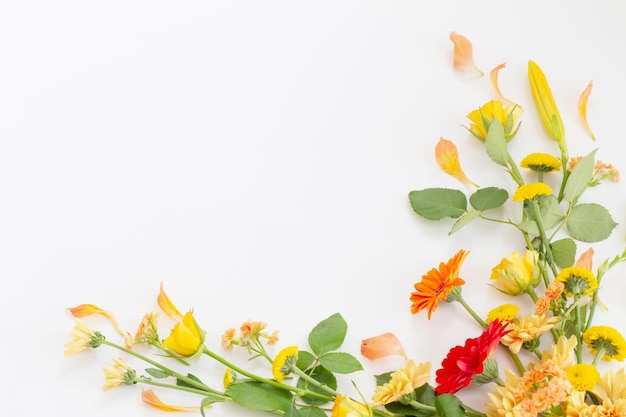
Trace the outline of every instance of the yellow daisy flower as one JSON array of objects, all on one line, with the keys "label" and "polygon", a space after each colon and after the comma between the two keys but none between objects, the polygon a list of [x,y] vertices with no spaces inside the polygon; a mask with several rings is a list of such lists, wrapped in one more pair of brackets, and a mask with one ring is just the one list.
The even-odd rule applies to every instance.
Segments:
[{"label": "yellow daisy flower", "polygon": [[282,383],[285,377],[290,374],[297,361],[298,355],[298,346],[290,346],[280,351],[276,356],[272,364],[272,372],[274,377],[277,381]]},{"label": "yellow daisy flower", "polygon": [[542,173],[554,171],[558,171],[561,166],[561,162],[557,158],[552,155],[543,153],[532,153],[523,158],[519,165],[523,168],[528,168],[536,172],[542,172]]},{"label": "yellow daisy flower", "polygon": [[583,333],[583,340],[594,355],[599,356],[606,361],[616,360],[617,361],[622,362],[626,356],[626,342],[621,334],[613,328],[608,326],[592,326]]},{"label": "yellow daisy flower", "polygon": [[626,398],[626,371],[623,367],[615,371],[609,369],[602,377],[593,390],[593,393],[599,398],[604,401],[608,400],[614,402]]},{"label": "yellow daisy flower", "polygon": [[555,282],[562,282],[564,285],[564,292],[567,296],[582,295],[586,295],[594,291],[598,288],[598,284],[597,279],[592,272],[585,268],[573,266],[575,267],[571,267],[565,268],[559,273],[555,279]]},{"label": "yellow daisy flower", "polygon": [[518,353],[524,344],[528,342],[532,342],[544,333],[550,330],[560,319],[559,317],[550,317],[546,314],[539,315],[534,314],[523,317],[518,317],[509,322],[507,329],[509,332],[502,337],[501,343],[508,347],[514,353]]},{"label": "yellow daisy flower", "polygon": [[382,385],[377,386],[372,398],[375,405],[383,405],[398,401],[404,396],[412,393],[416,389],[427,383],[430,377],[431,362],[426,362],[417,364],[412,360],[408,360],[403,368],[392,373],[390,381]]},{"label": "yellow daisy flower", "polygon": [[101,345],[104,338],[100,333],[93,330],[86,325],[83,320],[76,318],[74,327],[70,334],[70,340],[65,345],[64,357],[69,357],[75,354],[90,348],[96,348]]},{"label": "yellow daisy flower", "polygon": [[512,197],[513,201],[520,202],[533,199],[541,195],[548,195],[552,194],[552,190],[547,184],[540,182],[534,183],[526,184],[521,186],[517,189]]},{"label": "yellow daisy flower", "polygon": [[600,375],[596,367],[590,364],[576,364],[566,368],[566,374],[569,381],[575,390],[580,391],[591,391],[600,379]]},{"label": "yellow daisy flower", "polygon": [[131,385],[136,383],[136,372],[125,364],[120,358],[113,358],[115,365],[104,367],[105,379],[104,390],[108,390],[122,384]]},{"label": "yellow daisy flower", "polygon": [[489,311],[486,318],[486,321],[488,324],[496,320],[503,322],[508,322],[514,319],[519,311],[519,307],[514,304],[503,304]]}]

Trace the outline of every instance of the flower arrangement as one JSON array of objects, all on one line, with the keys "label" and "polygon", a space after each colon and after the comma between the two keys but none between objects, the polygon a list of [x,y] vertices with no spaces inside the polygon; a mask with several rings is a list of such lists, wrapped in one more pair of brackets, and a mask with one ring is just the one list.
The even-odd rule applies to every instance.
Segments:
[{"label": "flower arrangement", "polygon": [[[593,269],[593,248],[578,254],[578,244],[605,241],[617,224],[602,204],[586,202],[581,198],[587,190],[610,180],[619,181],[619,172],[611,165],[595,159],[596,149],[581,157],[570,157],[563,122],[546,77],[537,62],[528,62],[529,85],[538,115],[549,140],[554,141],[556,154],[533,152],[516,162],[509,151],[521,127],[522,106],[503,97],[498,84],[498,74],[506,65],[500,64],[489,73],[497,97],[467,114],[469,134],[477,139],[485,149],[485,160],[493,162],[510,180],[511,189],[478,186],[462,171],[457,146],[443,137],[435,146],[435,160],[442,170],[464,184],[466,190],[433,187],[409,192],[409,202],[415,213],[428,220],[454,219],[449,234],[478,221],[494,222],[514,229],[520,238],[520,250],[510,253],[491,268],[490,285],[513,301],[492,307],[485,318],[476,313],[462,295],[461,268],[470,251],[460,249],[453,257],[424,274],[409,297],[411,314],[426,313],[429,321],[442,303],[459,303],[477,324],[476,336],[451,349],[434,373],[429,362],[416,362],[408,356],[396,335],[390,332],[362,340],[360,355],[370,361],[396,354],[404,359],[403,367],[374,377],[377,385],[373,393],[362,393],[355,384],[356,395],[339,392],[337,378],[363,369],[358,357],[340,350],[347,333],[347,324],[339,312],[321,321],[309,332],[307,347],[291,345],[277,350],[278,332],[268,330],[266,322],[246,321],[238,329],[230,328],[221,335],[222,354],[208,348],[204,339],[217,336],[201,328],[192,311],[181,313],[161,286],[156,300],[161,312],[147,312],[134,334],[123,331],[112,313],[93,304],[82,304],[68,309],[76,322],[66,346],[65,357],[104,345],[145,363],[144,371],[137,371],[118,356],[104,370],[104,390],[123,385],[144,384],[141,394],[143,402],[162,411],[195,411],[204,416],[215,403],[232,402],[243,407],[292,417],[439,416],[443,417],[550,416],[626,416],[626,374],[624,368],[601,370],[600,362],[623,361],[626,356],[626,341],[616,328],[594,323],[596,308],[603,307],[598,294],[605,275],[616,265],[626,260],[626,249],[607,258]],[[473,61],[471,41],[454,31],[449,35],[454,47],[453,68],[483,73]],[[216,389],[188,370],[199,357],[209,357],[223,368],[223,386]],[[476,410],[463,401],[463,392],[475,385],[490,384],[484,410]],[[165,404],[156,393],[160,390],[180,391],[198,398],[196,407]],[[86,324],[89,316],[102,315],[112,322],[120,341],[114,342]],[[579,97],[578,108],[582,126],[592,140],[596,140],[587,120],[586,109],[592,86],[591,82]],[[262,366],[259,372],[233,362],[229,357],[233,349],[243,349]],[[172,324],[168,336],[162,339],[161,314]],[[505,206],[513,215],[504,218]]]}]

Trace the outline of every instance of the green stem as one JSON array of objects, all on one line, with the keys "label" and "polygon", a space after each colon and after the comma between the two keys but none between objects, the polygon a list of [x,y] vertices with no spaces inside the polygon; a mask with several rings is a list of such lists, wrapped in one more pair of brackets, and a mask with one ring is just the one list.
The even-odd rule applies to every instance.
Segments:
[{"label": "green stem", "polygon": [[460,303],[470,315],[476,320],[479,325],[485,329],[487,329],[488,326],[486,322],[470,307],[464,299],[460,293],[457,300]]},{"label": "green stem", "polygon": [[551,251],[550,242],[546,234],[540,210],[537,201],[534,199],[528,200],[528,201],[528,202],[533,211],[534,216],[539,229],[542,242],[541,243],[545,251],[546,256],[546,260],[554,275],[557,276],[557,271],[554,265],[553,260],[553,255]]},{"label": "green stem", "polygon": [[509,354],[512,359],[514,362],[520,375],[520,376],[524,374],[526,370],[522,362],[517,354],[511,351],[508,347],[503,345],[503,346]]},{"label": "green stem", "polygon": [[597,366],[597,365],[600,360],[604,355],[606,351],[604,347],[601,346],[597,351],[592,363],[593,366]]},{"label": "green stem", "polygon": [[[164,383],[156,381],[155,380],[143,377],[140,377],[135,379],[136,382],[154,386],[178,390],[204,396],[207,396],[207,392],[205,391],[189,387],[178,385]],[[232,401],[232,399],[226,395],[219,395],[214,393],[210,393],[225,402],[228,401]]]},{"label": "green stem", "polygon": [[580,306],[578,302],[580,297],[579,295],[575,295],[574,299],[575,305],[575,321],[577,344],[575,351],[576,351],[577,363],[582,363],[582,333],[581,328],[582,330],[581,315]]},{"label": "green stem", "polygon": [[434,406],[430,406],[419,402],[414,400],[412,400],[407,404],[418,410],[426,410],[434,412],[436,412],[436,408]]},{"label": "green stem", "polygon": [[291,368],[291,371],[299,376],[299,377],[313,385],[329,393],[334,396],[342,395],[336,391],[324,384],[316,380],[306,373],[300,369],[294,364]]}]

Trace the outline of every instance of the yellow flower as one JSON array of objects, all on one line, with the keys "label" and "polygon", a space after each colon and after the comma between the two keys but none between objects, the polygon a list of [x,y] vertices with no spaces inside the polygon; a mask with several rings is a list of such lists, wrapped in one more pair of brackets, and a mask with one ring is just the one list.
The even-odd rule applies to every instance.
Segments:
[{"label": "yellow flower", "polygon": [[[170,405],[163,403],[157,396],[152,389],[146,389],[142,391],[141,397],[143,402],[148,405],[163,411],[172,412],[198,411],[199,407],[182,406],[178,406]],[[203,408],[209,408],[212,406],[208,405]]]},{"label": "yellow flower", "polygon": [[539,196],[544,195],[548,195],[552,194],[552,190],[547,184],[540,182],[522,185],[518,188],[512,197],[513,201],[520,202],[533,199]]},{"label": "yellow flower", "polygon": [[224,375],[223,380],[223,384],[224,388],[228,388],[235,380],[236,374],[229,368],[227,368]]},{"label": "yellow flower", "polygon": [[438,164],[442,169],[445,172],[461,182],[473,185],[477,187],[479,186],[470,180],[463,171],[460,165],[459,157],[457,148],[454,143],[441,137],[435,148],[435,157]]},{"label": "yellow flower", "polygon": [[564,285],[564,291],[567,296],[582,295],[586,295],[594,291],[598,288],[598,283],[596,278],[592,272],[585,268],[573,266],[565,268],[559,273],[555,279],[555,282],[562,282]]},{"label": "yellow flower", "polygon": [[575,390],[580,391],[591,391],[599,380],[600,379],[600,375],[596,367],[590,364],[577,364],[567,367],[566,370],[567,378]]},{"label": "yellow flower", "polygon": [[342,395],[337,395],[331,413],[331,417],[370,417],[372,414],[369,408],[365,405],[361,403],[351,400],[348,396]]},{"label": "yellow flower", "polygon": [[277,381],[282,383],[285,377],[290,374],[297,361],[298,355],[298,346],[290,346],[285,348],[278,353],[273,361],[272,366],[272,372],[274,377]]},{"label": "yellow flower", "polygon": [[509,105],[505,108],[500,100],[491,100],[478,109],[471,112],[466,116],[472,123],[468,129],[479,140],[484,141],[487,135],[492,120],[497,120],[503,125],[505,132],[505,137],[507,141],[511,140],[517,132],[519,125],[518,120],[523,111],[520,106],[513,104]]},{"label": "yellow flower", "polygon": [[544,333],[550,330],[560,319],[559,317],[550,317],[546,314],[539,315],[534,314],[523,317],[518,317],[510,321],[506,329],[509,332],[502,337],[501,343],[506,346],[514,353],[519,353],[520,350],[524,343],[531,342],[535,340]]},{"label": "yellow flower", "polygon": [[528,66],[528,73],[532,93],[539,115],[541,121],[545,130],[551,138],[558,142],[560,146],[564,145],[565,134],[562,120],[547,80],[541,68],[534,61],[529,61]]},{"label": "yellow flower", "polygon": [[579,116],[584,128],[591,138],[595,141],[595,136],[592,131],[589,125],[587,117],[587,106],[588,98],[591,92],[593,86],[593,82],[589,82],[589,83],[579,98],[578,104]]},{"label": "yellow flower", "polygon": [[411,393],[416,389],[427,383],[430,377],[431,362],[426,362],[416,365],[413,360],[408,360],[403,368],[392,373],[390,381],[382,385],[377,386],[373,395],[372,400],[375,405],[385,405],[399,400],[404,396]]},{"label": "yellow flower", "polygon": [[575,348],[577,345],[577,341],[576,336],[573,335],[568,338],[562,335],[558,339],[556,343],[551,346],[550,350],[542,352],[542,362],[546,362],[550,361],[558,366],[562,369],[565,369],[575,363]]},{"label": "yellow flower", "polygon": [[523,259],[516,251],[501,260],[499,264],[492,269],[491,279],[496,281],[499,285],[494,287],[504,293],[515,296],[523,293],[530,288],[534,288],[540,282],[540,270],[537,263],[538,255],[536,251],[527,250]]},{"label": "yellow flower", "polygon": [[95,332],[90,328],[80,319],[76,318],[74,327],[70,334],[70,340],[65,345],[64,357],[69,357],[75,354],[90,348],[96,348],[100,346],[104,338],[99,332]]},{"label": "yellow flower", "polygon": [[451,32],[449,36],[450,40],[452,41],[454,46],[453,55],[453,68],[458,69],[471,68],[478,72],[482,77],[483,73],[475,64],[473,58],[473,47],[470,41],[466,37],[455,32]]},{"label": "yellow flower", "polygon": [[105,379],[104,390],[108,390],[122,384],[131,385],[136,383],[136,372],[125,364],[120,358],[112,358],[115,364],[104,368]]},{"label": "yellow flower", "polygon": [[192,313],[193,312],[187,312],[180,321],[176,324],[168,337],[162,342],[163,346],[179,355],[187,357],[192,356],[200,351],[203,345],[204,339],[204,333],[199,327]]},{"label": "yellow flower", "polygon": [[489,311],[487,315],[486,321],[488,324],[496,320],[503,322],[507,322],[513,320],[519,311],[519,306],[512,304],[503,304]]},{"label": "yellow flower", "polygon": [[561,162],[557,158],[552,155],[543,153],[531,153],[522,159],[519,165],[523,168],[528,168],[536,172],[542,172],[542,173],[554,171],[558,171],[561,166]]},{"label": "yellow flower", "polygon": [[608,361],[615,360],[621,362],[623,361],[626,355],[626,342],[621,334],[613,328],[608,326],[592,326],[583,333],[583,340],[594,355],[600,355],[604,361]]},{"label": "yellow flower", "polygon": [[621,399],[626,399],[626,372],[624,368],[620,368],[618,371],[609,370],[604,374],[593,390],[594,394],[604,401],[608,401],[615,402]]}]

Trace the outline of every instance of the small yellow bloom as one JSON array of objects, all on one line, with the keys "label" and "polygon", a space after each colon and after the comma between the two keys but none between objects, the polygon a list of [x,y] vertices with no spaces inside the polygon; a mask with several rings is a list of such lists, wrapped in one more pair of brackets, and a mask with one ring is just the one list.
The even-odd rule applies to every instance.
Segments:
[{"label": "small yellow bloom", "polygon": [[351,400],[348,396],[342,395],[338,395],[335,400],[331,413],[331,417],[370,417],[372,414],[369,408],[365,405],[361,403]]},{"label": "small yellow bloom", "polygon": [[528,66],[528,73],[532,93],[539,115],[541,121],[545,130],[552,139],[559,143],[559,147],[564,144],[565,134],[562,120],[555,101],[545,75],[539,66],[534,61],[529,61]]},{"label": "small yellow bloom", "polygon": [[90,348],[98,348],[104,338],[98,333],[89,328],[80,318],[76,318],[74,327],[70,334],[70,340],[65,345],[64,357],[69,357],[75,354]]},{"label": "small yellow bloom", "polygon": [[442,169],[445,172],[461,182],[473,185],[477,187],[479,186],[471,181],[462,170],[460,164],[458,151],[456,145],[452,142],[441,137],[435,148],[435,157],[438,164]]},{"label": "small yellow bloom", "polygon": [[473,47],[470,41],[466,37],[455,32],[451,32],[449,36],[454,45],[453,56],[453,67],[456,69],[461,69],[470,68],[477,71],[481,76],[485,74],[475,65],[473,58]]},{"label": "small yellow bloom", "polygon": [[406,395],[410,394],[416,389],[427,383],[430,378],[431,362],[425,362],[417,364],[411,359],[406,362],[404,367],[392,373],[390,381],[382,385],[377,386],[373,395],[372,400],[375,405],[384,405],[398,401]]},{"label": "small yellow bloom", "polygon": [[[163,403],[157,396],[152,389],[146,389],[142,391],[141,397],[143,402],[148,405],[163,411],[172,412],[185,412],[198,411],[199,407],[182,406],[178,406],[170,405]],[[208,405],[203,408],[210,408],[210,405]]]},{"label": "small yellow bloom", "polygon": [[162,311],[169,317],[173,320],[179,321],[182,320],[183,316],[180,312],[171,301],[167,295],[164,290],[164,285],[162,281],[160,285],[160,290],[159,294],[157,298],[157,302]]},{"label": "small yellow bloom", "polygon": [[585,130],[594,141],[596,140],[595,136],[592,131],[589,125],[587,117],[587,106],[588,98],[591,92],[593,86],[593,82],[591,80],[579,98],[578,104],[579,116]]},{"label": "small yellow bloom", "polygon": [[519,165],[523,168],[528,168],[536,172],[542,172],[542,173],[554,171],[558,171],[561,166],[561,162],[557,158],[552,155],[543,153],[531,153],[522,159]]},{"label": "small yellow bloom", "polygon": [[520,202],[533,199],[539,196],[544,195],[548,195],[552,194],[552,190],[547,184],[540,182],[536,183],[532,183],[523,185],[519,187],[515,192],[512,198],[514,202]]},{"label": "small yellow bloom", "polygon": [[235,380],[236,374],[229,368],[227,368],[224,375],[223,380],[223,384],[224,388],[228,388]]},{"label": "small yellow bloom", "polygon": [[583,340],[594,355],[597,354],[602,354],[602,360],[607,361],[615,360],[621,362],[622,362],[626,356],[626,342],[621,334],[614,328],[607,326],[592,326],[583,333]]},{"label": "small yellow bloom", "polygon": [[183,317],[181,321],[176,324],[170,334],[162,343],[164,347],[182,356],[189,357],[199,352],[203,345],[204,339],[204,333],[199,327],[192,313],[193,312],[187,312]]},{"label": "small yellow bloom", "polygon": [[507,322],[513,320],[517,315],[519,311],[519,307],[514,304],[503,304],[489,311],[487,315],[486,321],[488,324],[498,319],[501,322]]},{"label": "small yellow bloom", "polygon": [[540,270],[537,263],[539,253],[528,249],[523,257],[516,251],[501,260],[499,264],[492,268],[491,279],[496,281],[498,285],[494,287],[504,293],[515,296],[523,293],[529,289],[537,286],[540,280]]},{"label": "small yellow bloom", "polygon": [[278,353],[273,361],[272,366],[272,373],[274,377],[277,381],[282,383],[285,377],[290,374],[297,361],[298,355],[298,346],[290,346],[285,348]]},{"label": "small yellow bloom", "polygon": [[565,369],[575,363],[576,359],[575,352],[575,348],[577,345],[577,340],[575,335],[573,335],[568,338],[562,335],[558,339],[556,343],[551,346],[550,350],[544,350],[542,353],[542,362],[552,362],[562,369]]},{"label": "small yellow bloom", "polygon": [[108,390],[122,384],[131,385],[136,383],[136,372],[125,364],[120,358],[113,358],[114,365],[105,367],[104,369],[105,379],[104,390]]},{"label": "small yellow bloom", "polygon": [[586,295],[594,291],[598,288],[598,284],[597,279],[592,272],[585,268],[573,266],[565,268],[559,273],[555,279],[555,282],[562,282],[564,285],[564,291],[567,296],[582,295]]},{"label": "small yellow bloom", "polygon": [[575,390],[580,391],[591,391],[600,379],[600,375],[596,367],[590,364],[578,364],[567,367],[566,370],[567,378]]},{"label": "small yellow bloom", "polygon": [[469,130],[479,140],[484,141],[487,135],[492,120],[497,120],[503,125],[505,132],[505,137],[506,141],[510,141],[515,135],[519,127],[518,120],[524,110],[519,106],[514,104],[509,105],[505,108],[502,102],[497,100],[491,100],[478,109],[471,112],[466,116],[471,122]]}]

